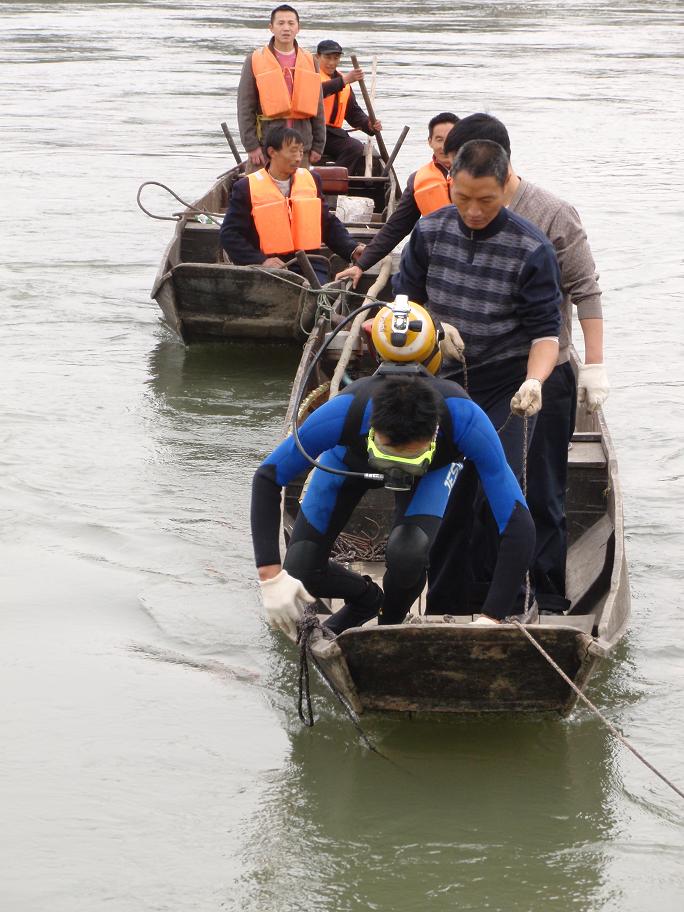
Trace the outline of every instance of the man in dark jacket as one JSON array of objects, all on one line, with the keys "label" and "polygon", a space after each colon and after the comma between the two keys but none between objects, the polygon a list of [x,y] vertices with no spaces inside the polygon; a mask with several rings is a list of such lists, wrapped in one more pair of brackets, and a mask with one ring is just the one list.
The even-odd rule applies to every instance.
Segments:
[{"label": "man in dark jacket", "polygon": [[[444,145],[447,137],[460,118],[450,112],[443,112],[434,116],[428,123],[428,144],[433,153],[432,160],[416,171],[409,175],[406,187],[394,212],[373,239],[367,246],[357,264],[339,273],[336,278],[351,278],[355,288],[364,271],[368,270],[394,249],[403,239],[409,235],[422,215],[426,215],[449,202],[447,178],[451,161],[444,153]],[[434,176],[431,197],[421,200],[416,200],[416,180],[423,182],[424,175],[431,171]],[[441,181],[443,187],[436,186]]]},{"label": "man in dark jacket", "polygon": [[[343,75],[337,70],[342,54],[342,48],[336,41],[328,39],[318,43],[316,58],[319,64],[326,121],[326,139],[324,155],[338,165],[346,167],[351,175],[363,175],[365,170],[363,143],[351,137],[343,127],[344,122],[370,136],[383,130],[380,120],[372,124],[359,105],[350,84],[359,81],[363,78],[363,70],[353,69]],[[374,159],[374,174],[380,166],[380,161],[377,155]]]},{"label": "man in dark jacket", "polygon": [[[303,154],[303,142],[298,131],[282,126],[270,128],[264,143],[270,160],[267,167],[238,181],[233,187],[229,205],[220,231],[221,243],[233,264],[240,265],[258,265],[275,268],[284,268],[286,261],[293,257],[297,248],[317,253],[322,243],[345,260],[349,261],[362,252],[364,245],[357,243],[344,226],[328,209],[322,192],[320,180],[316,174],[300,167]],[[254,186],[265,185],[277,205],[278,200],[290,199],[287,215],[290,221],[291,236],[274,249],[268,234],[276,221],[267,215],[260,229],[255,213]],[[305,225],[297,225],[297,203],[292,193],[299,180],[309,187],[315,186],[319,204],[317,208],[320,213],[320,230],[313,224],[308,210],[304,217]],[[305,227],[307,238],[316,233],[315,242],[301,246],[297,243],[297,227]],[[313,265],[322,284],[330,280],[329,272],[316,260]],[[299,272],[298,266],[292,265],[292,271]],[[275,234],[276,241],[283,235]]]}]

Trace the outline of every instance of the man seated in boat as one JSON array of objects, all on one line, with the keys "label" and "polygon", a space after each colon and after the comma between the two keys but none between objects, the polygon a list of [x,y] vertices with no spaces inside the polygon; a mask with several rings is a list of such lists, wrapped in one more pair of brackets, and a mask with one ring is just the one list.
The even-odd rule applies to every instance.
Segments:
[{"label": "man seated in boat", "polygon": [[[441,358],[436,327],[425,309],[405,299],[382,309],[373,321],[371,337],[375,351],[384,362],[373,376],[357,380],[316,410],[299,429],[300,442],[310,457],[318,457],[321,467],[314,470],[292,532],[284,563],[279,550],[281,489],[311,465],[290,435],[261,465],[254,476],[251,512],[253,543],[264,605],[270,624],[292,635],[305,606],[317,597],[343,599],[345,604],[324,623],[335,635],[378,616],[379,624],[401,624],[425,585],[429,552],[449,497],[465,459],[473,463],[481,479],[500,533],[496,567],[482,616],[474,623],[494,625],[521,608],[521,585],[534,545],[534,528],[520,488],[506,460],[497,434],[490,421],[459,385],[435,377]],[[331,548],[366,490],[384,484],[395,493],[395,519],[386,544],[384,586],[330,559]],[[465,614],[458,603],[462,593],[454,592],[449,612]],[[380,482],[363,475],[378,471]]]},{"label": "man seated in boat", "polygon": [[[269,161],[267,166],[237,181],[232,190],[229,204],[220,232],[221,244],[235,265],[257,265],[282,269],[299,249],[316,254],[323,244],[346,261],[350,261],[362,252],[364,245],[358,244],[338,218],[328,210],[323,194],[320,179],[315,173],[300,167],[304,150],[301,136],[296,130],[282,126],[270,127],[266,137],[266,149]],[[330,279],[329,270],[320,260],[314,260],[312,264],[322,285]],[[289,267],[292,271],[300,273],[296,263]]]},{"label": "man seated in boat", "polygon": [[[352,137],[342,128],[346,121],[353,129],[360,130],[370,136],[382,131],[382,124],[379,120],[372,124],[357,102],[351,83],[357,82],[363,78],[363,70],[353,69],[344,74],[340,73],[337,68],[340,62],[343,50],[339,43],[329,38],[318,43],[316,57],[319,65],[326,122],[326,141],[323,155],[335,164],[347,168],[350,175],[363,175],[365,171],[365,153],[364,144]],[[373,156],[373,174],[379,174],[382,167],[380,157]]]},{"label": "man seated in boat", "polygon": [[368,270],[393,250],[403,239],[409,235],[420,218],[450,204],[448,184],[448,172],[451,162],[444,152],[444,142],[459,118],[451,112],[444,112],[434,116],[428,123],[428,144],[433,154],[432,159],[409,176],[406,187],[396,209],[365,249],[357,263],[338,274],[336,278],[351,278],[355,288],[364,270]]},{"label": "man seated in boat", "polygon": [[241,139],[248,156],[247,174],[267,164],[263,139],[267,128],[271,126],[296,126],[304,143],[303,168],[320,161],[325,143],[325,119],[320,81],[316,62],[312,54],[300,47],[295,39],[300,27],[299,15],[292,6],[283,3],[273,10],[270,17],[270,30],[273,36],[268,45],[249,54],[244,63],[238,88],[237,107],[238,122]]},{"label": "man seated in boat", "polygon": [[[571,205],[542,188],[518,176],[509,163],[509,179],[506,185],[504,202],[509,211],[523,216],[544,232],[552,242],[558,258],[563,299],[561,310],[562,319],[557,364],[544,384],[543,402],[528,455],[527,470],[528,480],[527,499],[536,527],[536,550],[532,570],[539,610],[558,613],[568,609],[569,603],[565,597],[567,542],[565,499],[567,484],[568,446],[574,433],[578,392],[588,411],[594,412],[608,397],[609,385],[603,358],[603,319],[600,290],[594,259],[578,213]],[[508,131],[501,121],[489,114],[477,113],[462,119],[451,131],[443,148],[452,162],[465,143],[474,140],[491,140],[502,146],[510,158],[511,146]],[[576,310],[583,337],[585,356],[577,382],[569,358],[569,347],[572,341],[572,322],[573,306]]]}]

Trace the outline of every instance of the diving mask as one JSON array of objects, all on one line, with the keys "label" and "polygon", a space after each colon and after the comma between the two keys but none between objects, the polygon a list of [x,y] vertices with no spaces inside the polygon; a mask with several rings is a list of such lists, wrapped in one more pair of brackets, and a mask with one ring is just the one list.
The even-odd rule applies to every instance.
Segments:
[{"label": "diving mask", "polygon": [[369,465],[375,470],[383,474],[385,487],[390,490],[397,491],[407,491],[411,489],[416,478],[426,475],[432,461],[436,448],[436,433],[427,449],[413,457],[389,454],[383,451],[375,439],[375,430],[371,428],[368,434],[367,445]]}]

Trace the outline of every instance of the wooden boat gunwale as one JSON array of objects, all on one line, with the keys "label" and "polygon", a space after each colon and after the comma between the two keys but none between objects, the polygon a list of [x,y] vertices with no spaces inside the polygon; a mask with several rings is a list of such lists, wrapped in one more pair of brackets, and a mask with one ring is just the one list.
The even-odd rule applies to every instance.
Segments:
[{"label": "wooden boat gunwale", "polygon": [[[173,236],[165,247],[150,295],[158,304],[168,325],[184,342],[205,341],[265,341],[300,344],[306,339],[307,328],[301,325],[304,312],[315,309],[315,298],[308,290],[308,283],[298,275],[283,269],[268,269],[240,266],[228,262],[220,247],[217,227],[214,223],[204,224],[196,220],[196,210],[211,212],[218,221],[223,217],[233,183],[243,175],[237,166],[217,179],[207,192],[183,211],[175,224]],[[351,233],[361,241],[367,241],[381,228],[395,201],[396,185],[388,178],[350,178],[350,186],[355,193],[367,183],[385,189],[385,210],[373,214],[378,221],[345,223]],[[333,271],[347,265],[323,246],[320,253],[333,260]],[[377,267],[365,273],[362,290],[374,280]],[[193,249],[197,251],[198,259],[185,258]]]}]

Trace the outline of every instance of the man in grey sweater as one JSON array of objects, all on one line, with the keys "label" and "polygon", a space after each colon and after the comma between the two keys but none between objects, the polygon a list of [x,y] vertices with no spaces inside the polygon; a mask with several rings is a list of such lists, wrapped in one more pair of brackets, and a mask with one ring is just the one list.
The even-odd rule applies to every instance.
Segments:
[{"label": "man in grey sweater", "polygon": [[[568,448],[574,430],[577,396],[591,413],[601,406],[608,396],[609,386],[603,359],[603,315],[595,265],[583,226],[575,209],[552,194],[517,176],[512,168],[506,190],[506,205],[509,210],[525,217],[543,231],[553,243],[559,261],[563,299],[558,364],[543,385],[542,406],[528,456],[528,503],[536,525],[537,543],[533,568],[537,599],[541,610],[564,611],[569,605],[565,597],[565,572],[567,545],[565,506]],[[510,154],[510,140],[505,125],[490,115],[478,113],[464,118],[452,129],[445,143],[445,153],[453,159],[465,143],[475,139],[496,141]],[[571,340],[573,306],[575,306],[584,337],[585,361],[580,367],[577,384],[569,360],[568,350]]]}]

